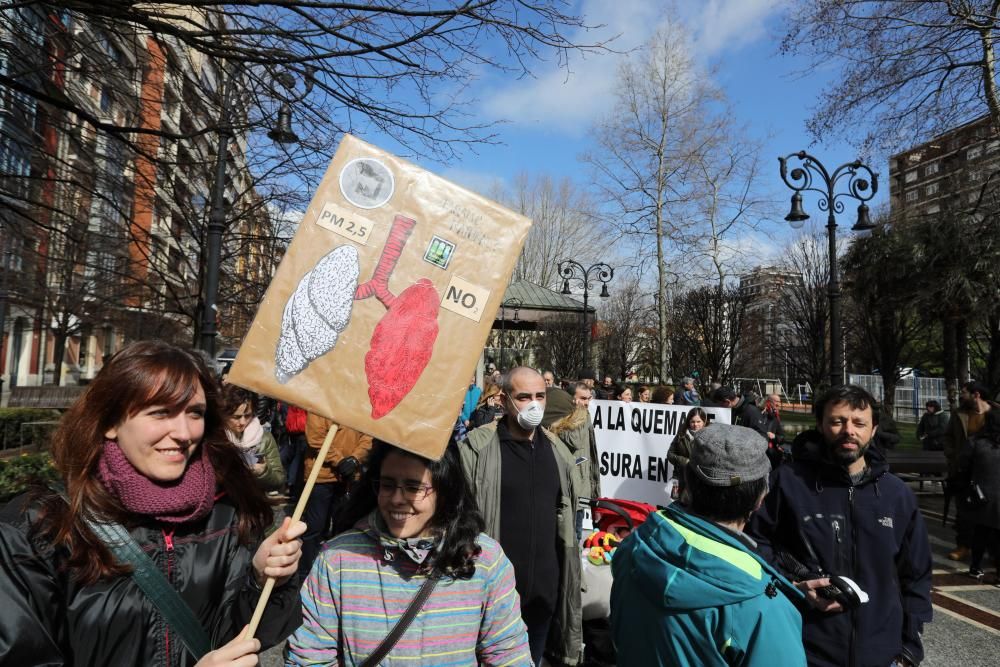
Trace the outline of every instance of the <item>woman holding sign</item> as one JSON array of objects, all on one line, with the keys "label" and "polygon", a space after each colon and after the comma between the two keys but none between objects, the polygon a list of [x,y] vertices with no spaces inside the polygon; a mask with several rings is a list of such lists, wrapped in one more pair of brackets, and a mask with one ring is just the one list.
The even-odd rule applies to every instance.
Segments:
[{"label": "woman holding sign", "polygon": [[[238,449],[226,439],[216,384],[204,362],[194,353],[158,341],[134,343],[111,358],[62,420],[50,441],[57,480],[9,503],[0,515],[0,649],[4,664],[31,665],[210,666],[255,664],[260,646],[280,643],[301,620],[294,572],[301,552],[297,538],[306,525],[286,523],[264,540],[264,532],[272,520],[271,510]],[[278,585],[265,612],[258,639],[240,637],[267,577],[276,577]]]},{"label": "woman holding sign", "polygon": [[398,660],[412,667],[433,667],[441,665],[528,666],[532,664],[514,581],[513,568],[497,542],[482,533],[484,523],[474,503],[455,449],[449,446],[439,461],[431,461],[376,439],[363,479],[337,522],[348,530],[326,543],[302,590],[303,624],[289,641],[288,665],[376,665],[388,654],[393,665]]}]

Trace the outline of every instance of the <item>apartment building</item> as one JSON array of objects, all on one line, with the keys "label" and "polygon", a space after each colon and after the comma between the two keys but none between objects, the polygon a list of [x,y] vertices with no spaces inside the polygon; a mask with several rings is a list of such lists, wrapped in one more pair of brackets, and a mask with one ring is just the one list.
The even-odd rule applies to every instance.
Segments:
[{"label": "apartment building", "polygon": [[[95,375],[106,357],[131,339],[162,338],[190,344],[200,320],[201,289],[204,278],[203,239],[216,163],[216,141],[221,111],[219,90],[224,74],[215,62],[167,38],[156,39],[124,25],[110,31],[64,11],[43,15],[33,8],[5,11],[0,22],[0,73],[24,82],[52,104],[0,84],[0,216],[0,333],[0,375],[5,393],[13,386],[77,383]],[[246,281],[234,273],[244,270],[265,286],[282,253],[272,248],[266,256],[252,243],[230,243],[231,238],[268,237],[268,207],[261,204],[246,160],[247,140],[237,134],[228,143],[225,195],[228,229],[220,295],[245,289]],[[249,317],[228,317],[223,309],[219,322],[233,322],[223,332],[237,342],[249,324]],[[234,125],[246,112],[237,96],[227,112]]]},{"label": "apartment building", "polygon": [[892,156],[889,161],[890,212],[898,218],[916,215],[938,215],[951,211],[968,211],[976,206],[987,182],[1000,168],[1000,139],[991,132],[989,117],[983,117]]}]

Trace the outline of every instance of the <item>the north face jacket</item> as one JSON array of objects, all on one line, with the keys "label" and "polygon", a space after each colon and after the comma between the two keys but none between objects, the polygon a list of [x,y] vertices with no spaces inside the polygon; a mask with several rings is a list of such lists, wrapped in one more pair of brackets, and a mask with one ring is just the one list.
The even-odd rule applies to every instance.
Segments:
[{"label": "the north face jacket", "polygon": [[888,665],[901,654],[916,665],[924,658],[920,635],[924,624],[933,618],[930,596],[932,563],[927,531],[914,494],[901,480],[892,475],[880,450],[871,446],[866,453],[868,472],[859,484],[853,485],[845,468],[828,460],[822,435],[814,429],[800,434],[793,444],[793,462],[772,471],[770,492],[746,530],[759,544],[759,552],[794,581],[831,574],[849,577],[868,594],[870,601],[853,611],[830,613],[809,610],[803,613],[803,639],[811,665]]},{"label": "the north face jacket", "polygon": [[649,667],[660,665],[695,665],[706,667],[737,665],[786,666],[805,665],[801,636],[801,616],[790,599],[801,599],[803,595],[734,534],[675,505],[653,514],[619,546],[612,559],[613,584],[611,599],[611,621],[619,664]]}]

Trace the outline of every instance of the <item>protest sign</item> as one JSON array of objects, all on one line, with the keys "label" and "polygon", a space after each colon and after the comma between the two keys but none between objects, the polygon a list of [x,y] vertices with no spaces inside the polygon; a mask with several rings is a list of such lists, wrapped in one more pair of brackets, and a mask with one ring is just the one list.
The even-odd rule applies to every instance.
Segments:
[{"label": "protest sign", "polygon": [[[590,415],[594,427],[599,458],[597,462],[601,475],[601,491],[603,496],[644,502],[665,507],[671,502],[670,491],[673,468],[667,461],[668,449],[691,407],[647,403],[595,400],[590,403]],[[704,407],[710,422],[730,423],[730,408]]]},{"label": "protest sign", "polygon": [[530,220],[347,134],[333,158],[272,281],[227,379],[232,383],[299,406],[423,456],[438,458],[449,440],[469,382],[531,224]]}]

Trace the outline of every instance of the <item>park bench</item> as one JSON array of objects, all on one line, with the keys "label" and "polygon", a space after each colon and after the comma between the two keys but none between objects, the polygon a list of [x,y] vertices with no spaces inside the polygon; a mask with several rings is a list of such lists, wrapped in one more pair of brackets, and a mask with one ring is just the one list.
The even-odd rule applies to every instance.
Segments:
[{"label": "park bench", "polygon": [[918,482],[921,492],[925,482],[944,482],[947,476],[947,461],[942,451],[906,450],[887,450],[885,454],[891,472],[905,481],[911,481]]}]

